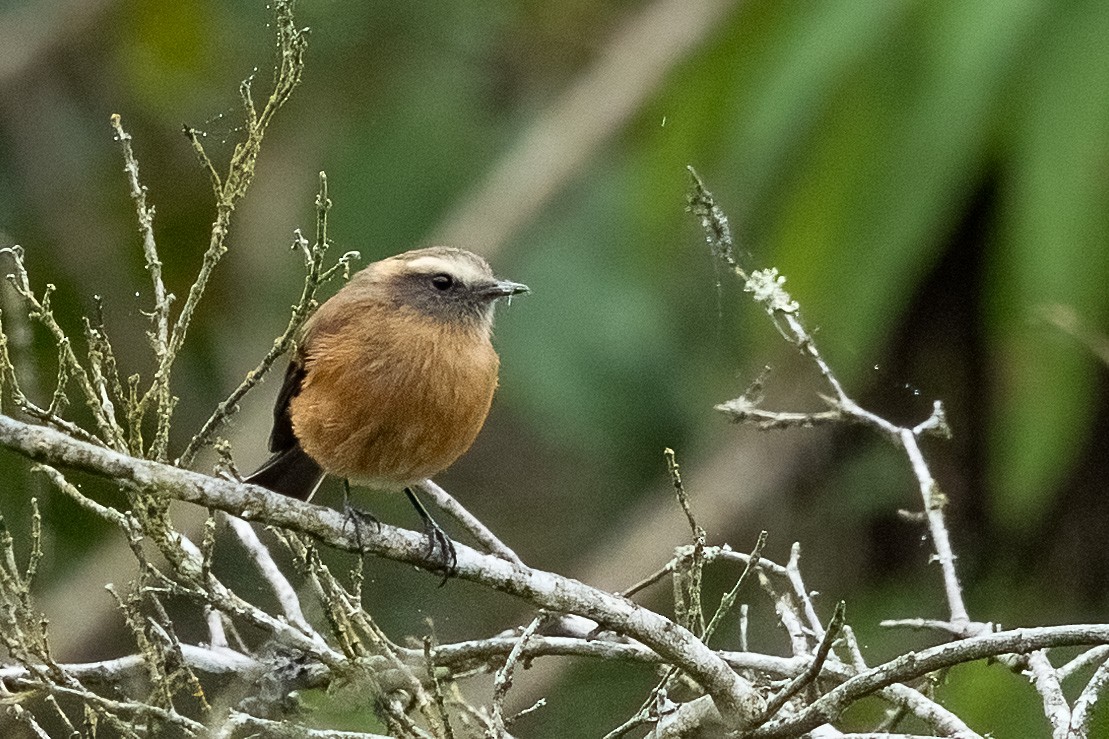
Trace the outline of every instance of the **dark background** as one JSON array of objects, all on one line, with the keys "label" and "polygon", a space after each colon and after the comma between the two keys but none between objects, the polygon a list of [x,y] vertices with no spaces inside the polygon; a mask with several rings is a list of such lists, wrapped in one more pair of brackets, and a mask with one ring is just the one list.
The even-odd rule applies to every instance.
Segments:
[{"label": "dark background", "polygon": [[[297,21],[312,28],[305,80],[264,141],[255,186],[235,215],[228,247],[176,369],[175,453],[269,347],[300,288],[301,258],[289,250],[294,227],[312,232],[317,171],[330,175],[334,255],[357,248],[365,261],[443,240],[485,253],[503,276],[530,284],[534,293],[500,310],[496,339],[504,366],[494,413],[473,451],[439,480],[532,564],[620,590],[661,565],[689,533],[669,491],[661,449],[676,448],[697,514],[713,541],[748,550],[760,528],[770,532],[767,556],[783,562],[794,540],[803,542],[803,569],[825,619],[840,598],[874,662],[933,637],[880,630],[880,618],[948,615],[929,543],[895,511],[920,505],[904,455],[864,428],[763,433],[731,427],[712,405],[738,395],[769,363],[768,407],[818,410],[823,387],[728,274],[712,264],[696,222],[683,212],[689,165],[696,167],[734,222],[745,266],[780,268],[818,344],[855,398],[894,421],[916,424],[942,399],[956,436],[925,447],[949,502],[950,528],[972,618],[1011,626],[1104,620],[1108,598],[1105,367],[1087,344],[1104,342],[1109,264],[1109,4],[1096,0],[721,2],[352,2],[301,2]],[[213,199],[180,125],[195,126],[221,163],[240,134],[237,85],[255,70],[257,97],[268,88],[273,60],[269,11],[260,3],[41,0],[0,5],[0,242],[24,246],[35,287],[55,282],[58,316],[74,335],[99,294],[125,373],[151,371],[142,312],[152,305],[133,212],[108,119],[121,113],[149,188],[169,288],[183,300],[207,242]],[[41,484],[16,455],[0,453],[0,509],[16,532],[27,528],[30,495],[39,495],[46,516],[48,556],[38,586],[62,659],[93,659],[130,651],[126,628],[101,585],[133,578],[133,565],[116,535]],[[441,640],[480,637],[531,619],[521,604],[456,581],[438,590],[434,578],[371,560],[368,606],[395,638],[425,633],[431,616]],[[518,729],[527,736],[602,735],[635,709],[652,675],[623,667],[547,662],[518,682],[519,708],[543,691],[551,702]],[[938,689],[974,729],[1001,737],[1047,736],[1039,699],[1024,680],[995,665],[951,670]],[[5,292],[2,313],[26,388],[43,403],[51,392],[56,352]],[[248,398],[227,435],[244,470],[262,460],[275,379]],[[762,596],[751,590],[760,649],[786,650]],[[368,505],[385,520],[417,525],[402,500],[371,499]],[[236,546],[228,542],[220,567],[251,596],[254,574],[235,572]],[[640,599],[664,609],[669,589],[662,585]],[[734,572],[713,572],[709,589],[725,588]],[[85,489],[111,500],[112,491],[88,479]]]}]

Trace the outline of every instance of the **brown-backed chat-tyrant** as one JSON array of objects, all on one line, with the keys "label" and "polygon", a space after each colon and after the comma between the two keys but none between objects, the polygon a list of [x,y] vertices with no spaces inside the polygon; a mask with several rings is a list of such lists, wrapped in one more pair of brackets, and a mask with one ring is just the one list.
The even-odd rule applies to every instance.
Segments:
[{"label": "brown-backed chat-tyrant", "polygon": [[300,499],[310,499],[327,473],[379,491],[405,490],[423,519],[431,547],[442,547],[448,573],[453,567],[453,547],[416,498],[409,487],[446,469],[470,447],[486,419],[497,383],[499,359],[491,343],[495,301],[528,291],[522,284],[497,279],[483,258],[458,248],[434,247],[409,251],[368,265],[316,311],[306,324],[277,399],[269,445],[272,457],[245,480]]}]

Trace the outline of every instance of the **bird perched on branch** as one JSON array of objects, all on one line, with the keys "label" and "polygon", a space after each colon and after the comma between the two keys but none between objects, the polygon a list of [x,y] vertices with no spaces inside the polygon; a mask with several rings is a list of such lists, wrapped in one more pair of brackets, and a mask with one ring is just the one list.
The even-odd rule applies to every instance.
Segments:
[{"label": "bird perched on branch", "polygon": [[381,491],[405,491],[423,521],[431,550],[441,549],[447,574],[454,570],[455,548],[413,493],[411,486],[446,469],[470,447],[486,419],[497,383],[499,359],[491,343],[495,301],[529,291],[525,285],[497,279],[484,259],[464,249],[434,247],[409,251],[368,265],[319,308],[306,324],[277,399],[269,445],[272,457],[245,480],[296,498],[310,500],[327,473],[342,478],[347,491],[351,482]]}]

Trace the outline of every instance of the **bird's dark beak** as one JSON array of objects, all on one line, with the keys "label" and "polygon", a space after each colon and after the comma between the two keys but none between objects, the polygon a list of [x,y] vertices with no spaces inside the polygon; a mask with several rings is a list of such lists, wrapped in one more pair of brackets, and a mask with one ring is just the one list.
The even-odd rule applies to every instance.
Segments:
[{"label": "bird's dark beak", "polygon": [[530,292],[530,289],[526,285],[509,281],[496,281],[480,288],[479,292],[481,296],[490,300],[494,300],[504,297],[509,297]]}]

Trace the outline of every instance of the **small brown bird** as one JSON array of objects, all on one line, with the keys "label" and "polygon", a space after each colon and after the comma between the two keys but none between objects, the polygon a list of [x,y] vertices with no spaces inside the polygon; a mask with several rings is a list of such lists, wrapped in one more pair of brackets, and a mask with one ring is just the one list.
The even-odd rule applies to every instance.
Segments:
[{"label": "small brown bird", "polygon": [[309,501],[327,473],[382,492],[404,490],[423,519],[431,549],[442,548],[448,572],[453,568],[454,548],[409,487],[444,470],[469,449],[486,419],[497,383],[499,359],[491,343],[495,301],[529,291],[525,285],[497,279],[484,259],[464,249],[441,247],[412,250],[368,265],[320,307],[306,324],[277,399],[269,445],[272,457],[245,481]]}]

